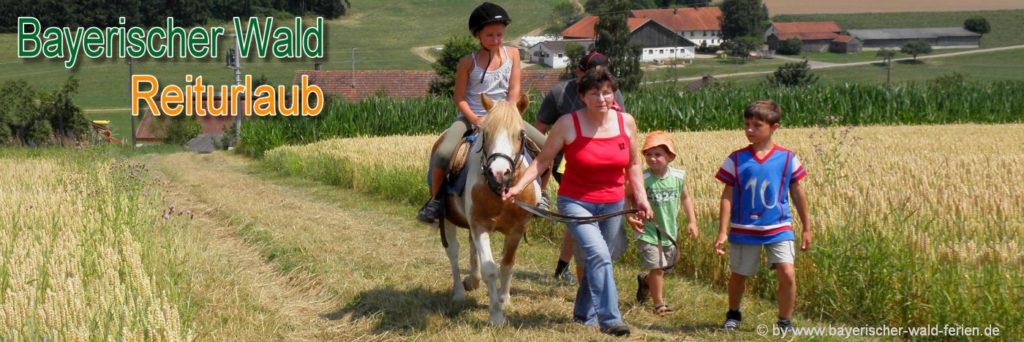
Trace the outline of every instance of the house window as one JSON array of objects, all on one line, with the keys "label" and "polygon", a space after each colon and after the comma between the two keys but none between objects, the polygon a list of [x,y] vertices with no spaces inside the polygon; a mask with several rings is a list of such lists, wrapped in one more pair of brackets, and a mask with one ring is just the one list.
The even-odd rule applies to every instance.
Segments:
[{"label": "house window", "polygon": [[664,54],[664,49],[660,49],[659,52],[659,54]]},{"label": "house window", "polygon": [[676,51],[674,49],[670,49],[669,52],[669,53],[673,53]]},{"label": "house window", "polygon": [[705,38],[708,34],[708,31],[703,31],[703,35]]},{"label": "house window", "polygon": [[561,53],[559,53],[558,56],[558,58],[563,58],[563,54]]}]

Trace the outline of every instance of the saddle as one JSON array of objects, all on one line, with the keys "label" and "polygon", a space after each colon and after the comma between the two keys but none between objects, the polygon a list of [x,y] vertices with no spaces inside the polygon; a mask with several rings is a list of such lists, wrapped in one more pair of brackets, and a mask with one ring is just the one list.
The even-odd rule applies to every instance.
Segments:
[{"label": "saddle", "polygon": [[[468,132],[456,146],[449,164],[449,172],[445,182],[447,186],[446,191],[452,194],[461,195],[465,187],[468,173],[465,167],[473,145],[478,138],[479,135],[476,129]],[[536,145],[533,141],[526,139],[526,149],[528,153],[524,156],[527,163],[533,162],[532,160],[540,151],[540,147]],[[432,151],[436,151],[443,138],[444,132],[442,132],[433,145]],[[427,184],[430,185],[431,180],[429,168],[428,167],[427,178]]]}]

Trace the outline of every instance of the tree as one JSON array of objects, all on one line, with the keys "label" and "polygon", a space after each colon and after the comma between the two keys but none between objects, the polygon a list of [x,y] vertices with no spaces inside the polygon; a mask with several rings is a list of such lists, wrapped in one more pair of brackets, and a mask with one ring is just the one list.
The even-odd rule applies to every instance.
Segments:
[{"label": "tree", "polygon": [[887,84],[891,82],[892,66],[892,59],[896,56],[897,51],[885,48],[881,48],[876,54],[876,56],[881,57],[886,64],[887,68]]},{"label": "tree", "polygon": [[802,42],[798,37],[794,37],[787,40],[781,42],[776,52],[783,55],[797,55],[801,53],[802,49]]},{"label": "tree", "polygon": [[609,59],[609,69],[616,78],[619,87],[624,90],[631,90],[638,87],[643,76],[643,72],[640,67],[642,48],[630,43],[630,31],[627,25],[627,19],[630,13],[630,2],[626,0],[606,0],[605,5],[601,11],[602,15],[595,27],[598,36],[595,45],[595,50],[605,54]]},{"label": "tree", "polygon": [[991,28],[987,20],[983,17],[978,16],[976,17],[972,17],[965,20],[963,25],[966,30],[977,33],[983,35],[989,33]]},{"label": "tree", "polygon": [[720,7],[723,15],[721,28],[723,37],[727,40],[739,37],[750,36],[760,36],[770,24],[764,5],[761,0],[725,0]]},{"label": "tree", "polygon": [[579,67],[579,62],[587,52],[583,46],[575,43],[567,43],[565,47],[566,52],[565,53],[569,61],[563,72],[560,76],[560,79],[564,80],[576,78],[575,72]]},{"label": "tree", "polygon": [[431,81],[429,92],[432,94],[445,97],[451,97],[454,92],[455,77],[459,61],[462,57],[468,55],[476,50],[480,46],[474,37],[466,35],[454,35],[449,37],[444,46],[439,57],[432,65],[432,66],[438,77]]},{"label": "tree", "polygon": [[912,55],[915,61],[919,54],[927,54],[932,52],[932,48],[930,44],[923,40],[916,40],[905,43],[902,47],[900,51],[904,53]]},{"label": "tree", "polygon": [[556,34],[562,31],[566,27],[579,20],[583,15],[583,11],[572,2],[568,1],[563,1],[556,5],[550,16],[547,33]]},{"label": "tree", "polygon": [[818,76],[812,73],[807,60],[804,61],[787,63],[781,66],[772,74],[767,77],[767,82],[772,85],[779,86],[789,87],[810,85],[814,83],[818,80]]},{"label": "tree", "polygon": [[758,50],[761,45],[759,37],[741,37],[739,38],[731,39],[722,43],[720,47],[728,54],[733,57],[739,57],[744,60],[748,57],[750,52]]}]

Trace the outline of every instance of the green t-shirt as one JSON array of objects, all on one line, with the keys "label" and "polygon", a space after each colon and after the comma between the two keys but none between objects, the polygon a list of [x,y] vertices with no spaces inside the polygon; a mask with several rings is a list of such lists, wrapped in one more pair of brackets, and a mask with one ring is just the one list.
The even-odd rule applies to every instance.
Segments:
[{"label": "green t-shirt", "polygon": [[[676,239],[678,228],[677,218],[679,213],[680,202],[684,187],[685,171],[670,167],[664,177],[658,177],[649,169],[644,172],[644,181],[648,199],[654,213],[654,219],[666,234],[674,240]],[[645,229],[638,239],[651,244],[658,245],[657,229],[651,224],[645,221]],[[662,246],[670,246],[671,242],[663,236],[662,241]]]}]

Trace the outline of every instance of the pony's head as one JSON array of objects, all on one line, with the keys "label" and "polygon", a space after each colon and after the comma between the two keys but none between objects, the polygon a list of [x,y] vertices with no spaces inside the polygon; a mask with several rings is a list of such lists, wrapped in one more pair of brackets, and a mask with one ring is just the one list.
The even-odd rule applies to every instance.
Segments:
[{"label": "pony's head", "polygon": [[488,112],[481,129],[484,174],[494,191],[496,187],[507,188],[514,177],[514,171],[520,159],[520,153],[523,149],[525,141],[525,132],[520,112],[529,105],[529,98],[523,94],[515,104],[505,101],[494,101],[482,93],[481,98],[483,106]]}]

